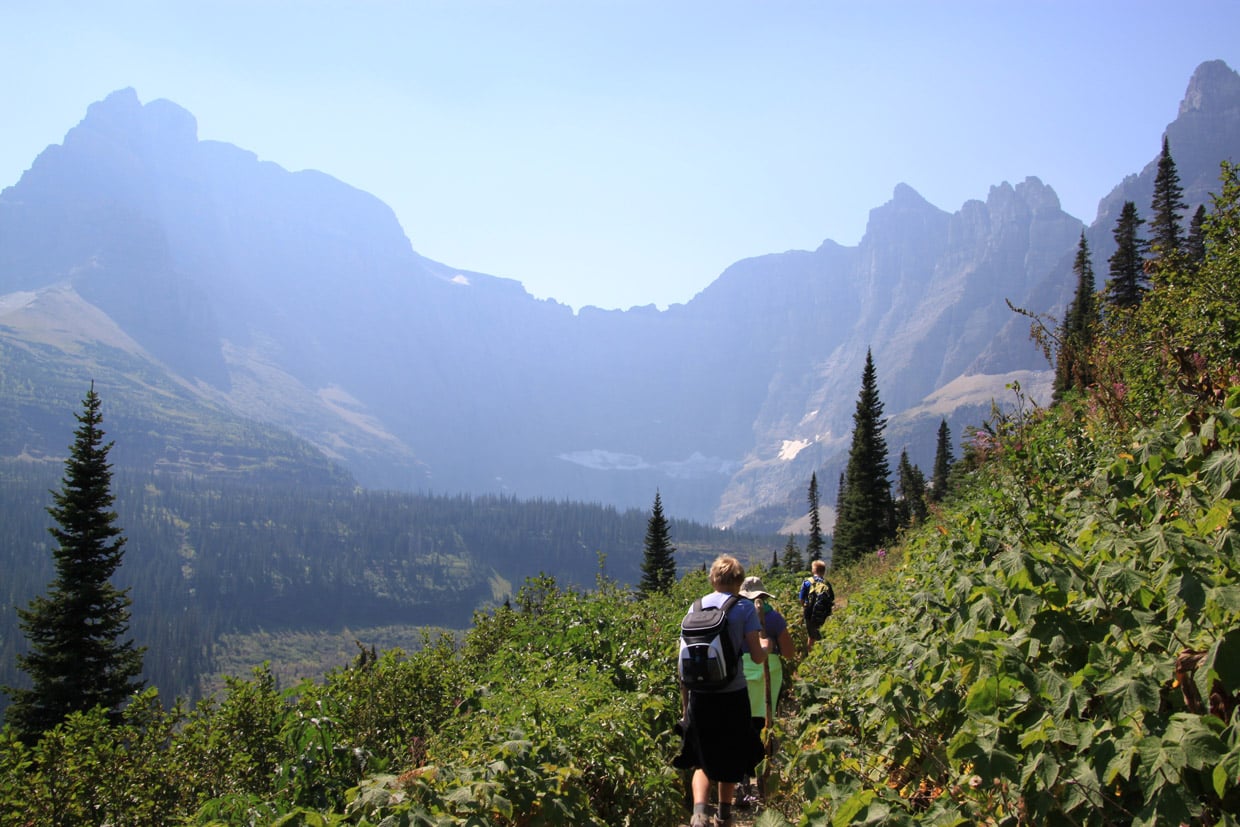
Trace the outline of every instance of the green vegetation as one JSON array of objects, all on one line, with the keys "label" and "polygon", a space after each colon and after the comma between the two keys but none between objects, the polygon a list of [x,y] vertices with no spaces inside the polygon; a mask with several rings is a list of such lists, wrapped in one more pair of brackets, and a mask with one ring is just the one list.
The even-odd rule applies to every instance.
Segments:
[{"label": "green vegetation", "polygon": [[1053,400],[1059,402],[1067,392],[1077,388],[1085,388],[1093,383],[1091,353],[1093,349],[1093,336],[1097,333],[1099,317],[1094,275],[1087,240],[1082,230],[1073,267],[1074,274],[1078,277],[1074,296],[1068,306],[1057,336],[1059,346],[1053,386]]},{"label": "green vegetation", "polygon": [[806,554],[811,561],[823,558],[826,545],[822,530],[820,512],[820,497],[816,471],[811,476],[807,495],[808,505],[809,527],[806,548]]},{"label": "green vegetation", "polygon": [[31,643],[31,649],[16,660],[32,681],[31,689],[5,688],[14,701],[6,711],[6,721],[24,741],[31,742],[71,713],[89,710],[98,705],[111,713],[143,685],[136,679],[142,670],[142,650],[128,639],[131,599],[127,590],[118,589],[111,580],[123,560],[125,539],[116,521],[108,455],[113,444],[103,442],[101,402],[92,385],[84,401],[61,486],[53,495],[54,505],[47,510],[56,523],[49,531],[57,543],[52,555],[57,573],[46,594],[37,595],[26,609],[17,609],[21,630]]},{"label": "green vegetation", "polygon": [[794,535],[790,533],[785,544],[782,564],[785,569],[792,572],[802,572],[807,570],[807,565],[798,546]]},{"label": "green vegetation", "polygon": [[898,530],[907,530],[914,525],[924,523],[928,515],[928,503],[925,476],[918,466],[910,462],[906,450],[902,450],[897,467],[897,495],[895,503],[895,522]]},{"label": "green vegetation", "polygon": [[883,405],[879,397],[876,370],[871,354],[868,350],[854,418],[854,427],[849,457],[842,483],[832,545],[832,567],[855,563],[887,541],[895,532],[895,514],[890,485],[890,468],[884,430]]},{"label": "green vegetation", "polygon": [[1143,266],[1145,252],[1147,245],[1139,236],[1140,227],[1144,222],[1139,216],[1135,202],[1125,201],[1112,236],[1116,243],[1116,250],[1109,259],[1109,278],[1107,284],[1106,301],[1115,308],[1130,308],[1139,304],[1147,287]]},{"label": "green vegetation", "polygon": [[1157,258],[1161,260],[1179,252],[1183,241],[1182,214],[1188,205],[1183,201],[1183,192],[1176,166],[1170,150],[1169,139],[1164,135],[1155,181],[1151,208],[1152,216],[1150,223],[1151,238],[1150,245]]},{"label": "green vegetation", "polygon": [[672,544],[670,526],[664,514],[660,494],[656,492],[650,517],[648,521],[643,553],[642,574],[639,591],[643,595],[666,592],[675,584],[676,578],[675,548]]},{"label": "green vegetation", "polygon": [[[629,591],[601,577],[589,593],[563,588],[548,576],[528,580],[511,607],[476,615],[474,626],[460,642],[448,636],[425,640],[415,653],[361,654],[351,666],[334,671],[322,683],[306,682],[281,692],[269,670],[260,668],[250,680],[230,679],[221,699],[164,711],[152,691],[137,698],[114,728],[99,711],[74,715],[31,748],[8,736],[0,744],[0,823],[137,825],[270,823],[303,824],[413,824],[674,824],[682,804],[683,778],[668,764],[676,746],[672,728],[681,713],[672,660],[679,620],[690,599],[709,590],[704,573],[691,571],[667,593],[635,601]],[[768,587],[790,596],[796,592],[793,574],[767,573]]]},{"label": "green vegetation", "polygon": [[1205,223],[1206,259],[1199,265],[1169,255],[1160,260],[1159,278],[1137,306],[1108,313],[1091,350],[1079,354],[1096,368],[1096,384],[1073,390],[1051,410],[1032,409],[1019,396],[1014,415],[998,416],[974,433],[953,494],[868,583],[853,591],[800,671],[801,712],[786,722],[789,761],[782,769],[786,814],[798,823],[975,824],[1233,824],[1240,809],[1240,715],[1233,714],[1240,682],[1240,329],[1234,298],[1240,277],[1240,192],[1234,168],[1224,165],[1222,191]]},{"label": "green vegetation", "polygon": [[936,449],[928,499],[932,502],[941,502],[949,491],[951,470],[955,460],[953,453],[950,432],[946,419],[942,419],[936,436]]}]

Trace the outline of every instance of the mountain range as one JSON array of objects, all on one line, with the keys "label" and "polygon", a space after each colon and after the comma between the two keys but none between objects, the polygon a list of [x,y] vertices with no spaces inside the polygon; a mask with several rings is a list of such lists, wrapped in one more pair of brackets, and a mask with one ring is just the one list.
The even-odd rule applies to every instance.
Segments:
[{"label": "mountain range", "polygon": [[[1150,135],[1151,161],[1103,196],[1091,225],[1064,212],[1053,189],[1036,178],[1001,184],[949,214],[903,183],[872,213],[857,246],[834,244],[740,260],[684,305],[609,311],[535,299],[517,282],[454,267],[419,255],[388,205],[320,171],[291,172],[228,143],[199,140],[194,116],[166,99],[144,103],[128,88],[99,102],[0,196],[0,457],[58,464],[65,455],[79,402],[92,380],[101,396],[115,463],[172,475],[276,477],[294,482],[441,493],[489,493],[647,508],[658,491],[669,514],[728,527],[788,531],[803,514],[809,477],[816,472],[829,505],[846,458],[865,355],[873,352],[891,451],[929,469],[941,419],[957,441],[998,403],[1048,401],[1051,371],[1012,305],[1059,316],[1076,285],[1071,262],[1083,232],[1102,282],[1116,218],[1127,199],[1147,218],[1162,135]],[[1190,209],[1208,201],[1222,161],[1240,159],[1240,76],[1220,60],[1199,66],[1166,133]]]}]

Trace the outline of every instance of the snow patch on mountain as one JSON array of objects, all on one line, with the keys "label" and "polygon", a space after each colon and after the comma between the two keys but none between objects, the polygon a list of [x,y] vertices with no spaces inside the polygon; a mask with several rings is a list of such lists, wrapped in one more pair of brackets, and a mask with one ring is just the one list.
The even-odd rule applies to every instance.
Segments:
[{"label": "snow patch on mountain", "polygon": [[778,457],[781,461],[791,461],[803,450],[813,443],[807,439],[790,440],[784,439]]},{"label": "snow patch on mountain", "polygon": [[726,476],[733,474],[741,466],[738,462],[717,457],[707,457],[696,451],[684,460],[669,460],[652,463],[637,455],[600,449],[593,449],[557,454],[558,459],[597,471],[656,471],[672,478],[683,479],[693,479],[719,475]]}]

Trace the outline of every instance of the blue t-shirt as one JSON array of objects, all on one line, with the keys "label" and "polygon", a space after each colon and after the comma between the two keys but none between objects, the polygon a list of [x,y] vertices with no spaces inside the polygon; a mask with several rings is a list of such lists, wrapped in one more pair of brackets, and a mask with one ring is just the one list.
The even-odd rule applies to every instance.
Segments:
[{"label": "blue t-shirt", "polygon": [[[739,599],[728,612],[728,633],[738,658],[748,650],[745,644],[745,637],[748,632],[760,630],[760,621],[752,602],[744,599]],[[719,592],[711,592],[702,598],[703,608],[720,607],[732,595]],[[733,681],[716,692],[726,692],[747,689],[746,679],[738,664],[737,673]]]},{"label": "blue t-shirt", "polygon": [[[771,642],[771,649],[770,654],[783,655],[779,650],[779,637],[788,627],[787,621],[781,613],[775,608],[768,606],[765,611],[765,632],[767,637]],[[762,624],[762,618],[759,617],[760,628]]]}]

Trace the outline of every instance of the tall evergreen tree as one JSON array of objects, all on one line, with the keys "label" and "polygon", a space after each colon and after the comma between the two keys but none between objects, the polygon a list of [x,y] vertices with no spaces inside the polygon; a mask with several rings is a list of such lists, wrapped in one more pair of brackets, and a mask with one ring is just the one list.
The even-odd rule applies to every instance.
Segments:
[{"label": "tall evergreen tree", "polygon": [[945,418],[941,420],[937,435],[936,450],[929,494],[930,501],[935,502],[942,501],[948,490],[951,467],[954,462],[954,458],[951,443],[950,430]]},{"label": "tall evergreen tree", "polygon": [[811,479],[808,491],[808,500],[810,527],[807,542],[806,553],[810,560],[821,559],[825,546],[819,511],[819,490],[816,476],[816,472],[811,474]]},{"label": "tall evergreen tree", "polygon": [[844,488],[834,530],[833,559],[834,564],[855,562],[890,539],[894,532],[894,511],[889,479],[890,473],[884,430],[883,405],[879,397],[875,368],[871,354],[868,350],[854,419],[854,427],[849,457],[845,472]]},{"label": "tall evergreen tree", "polygon": [[800,573],[806,571],[807,565],[798,546],[794,535],[790,533],[784,550],[783,566],[787,571]]},{"label": "tall evergreen tree", "polygon": [[911,463],[906,450],[902,450],[897,467],[897,498],[895,504],[896,522],[897,528],[904,529],[924,522],[928,514],[926,503],[926,488],[924,475],[918,466]]},{"label": "tall evergreen tree", "polygon": [[641,567],[642,577],[639,587],[639,593],[645,597],[655,593],[665,593],[671,589],[676,580],[675,548],[671,544],[670,526],[664,515],[660,493],[656,491],[651,515],[648,520],[644,548],[644,555]]},{"label": "tall evergreen tree", "polygon": [[1180,251],[1184,239],[1181,221],[1181,215],[1187,208],[1175,163],[1171,155],[1168,138],[1164,136],[1161,155],[1158,163],[1152,202],[1152,209],[1150,246],[1155,258],[1161,259],[1175,254]]},{"label": "tall evergreen tree", "polygon": [[1059,350],[1053,384],[1053,399],[1057,401],[1070,390],[1087,386],[1093,382],[1090,351],[1097,326],[1097,307],[1094,276],[1087,241],[1082,230],[1074,263],[1074,271],[1077,276],[1077,285],[1074,297],[1067,309],[1060,333]]},{"label": "tall evergreen tree", "polygon": [[1205,224],[1207,215],[1205,205],[1199,205],[1192,218],[1185,246],[1185,250],[1188,260],[1192,267],[1197,268],[1204,262],[1206,254]]},{"label": "tall evergreen tree", "polygon": [[56,523],[49,530],[57,545],[53,552],[56,574],[47,594],[33,599],[26,609],[18,609],[19,624],[29,643],[30,651],[17,657],[18,665],[32,679],[32,688],[6,688],[12,700],[5,719],[23,739],[32,741],[72,713],[101,706],[117,714],[121,704],[144,685],[138,677],[142,670],[143,652],[127,637],[132,601],[127,590],[117,589],[110,580],[122,562],[125,539],[117,525],[111,483],[112,472],[107,457],[114,443],[103,443],[101,403],[92,383],[80,414],[60,490],[52,492],[54,504],[46,509]]},{"label": "tall evergreen tree", "polygon": [[1107,301],[1113,308],[1128,308],[1139,304],[1147,287],[1144,274],[1145,243],[1139,236],[1140,228],[1144,221],[1139,217],[1135,202],[1125,201],[1113,233],[1117,248],[1108,261],[1110,266],[1107,288]]}]

